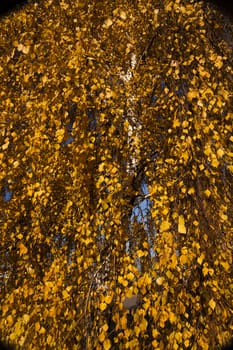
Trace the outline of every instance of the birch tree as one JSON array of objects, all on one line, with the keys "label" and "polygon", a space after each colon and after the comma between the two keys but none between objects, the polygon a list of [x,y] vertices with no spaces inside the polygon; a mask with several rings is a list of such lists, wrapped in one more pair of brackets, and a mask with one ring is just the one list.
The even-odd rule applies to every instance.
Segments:
[{"label": "birch tree", "polygon": [[0,282],[1,292],[0,330],[1,338],[23,349],[163,349],[170,350],[192,349],[213,350],[228,342],[233,333],[232,223],[233,219],[232,194],[233,153],[232,116],[232,23],[219,12],[203,3],[185,0],[93,1],[50,0],[30,3],[17,12],[9,14],[0,20],[1,134],[0,158],[1,162],[1,205]]}]

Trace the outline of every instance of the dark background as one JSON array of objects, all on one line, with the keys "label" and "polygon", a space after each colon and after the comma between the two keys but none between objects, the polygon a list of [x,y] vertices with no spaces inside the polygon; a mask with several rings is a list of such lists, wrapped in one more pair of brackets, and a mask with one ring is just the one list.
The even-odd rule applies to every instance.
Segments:
[{"label": "dark background", "polygon": [[[27,2],[27,0],[0,0],[0,15],[5,14],[10,11],[16,9],[21,6],[25,5]],[[218,7],[224,14],[232,17],[233,15],[233,1],[231,0],[208,0],[207,2],[211,3]],[[203,2],[206,2],[206,0],[203,0]],[[78,0],[73,0],[76,1]]]},{"label": "dark background", "polygon": [[0,0],[0,14],[3,15],[7,14],[7,13],[20,7],[26,4],[27,2],[27,0]]},{"label": "dark background", "polygon": [[225,15],[233,16],[233,1],[231,0],[208,0],[207,2],[211,3],[218,7]]}]

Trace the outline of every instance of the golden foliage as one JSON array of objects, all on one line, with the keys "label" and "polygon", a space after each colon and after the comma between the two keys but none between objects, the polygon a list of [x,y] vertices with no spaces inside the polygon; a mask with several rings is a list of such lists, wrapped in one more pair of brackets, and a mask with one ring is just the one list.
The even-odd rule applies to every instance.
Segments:
[{"label": "golden foliage", "polygon": [[[24,349],[151,349],[171,350],[192,349],[214,349],[232,336],[233,285],[232,264],[233,211],[232,200],[233,187],[232,84],[232,25],[216,12],[201,3],[182,0],[146,1],[101,1],[43,0],[29,3],[17,12],[12,12],[0,20],[1,130],[0,160],[1,168],[1,252],[0,283],[1,309],[0,328],[2,337]],[[128,308],[125,302],[132,298],[138,301]]]}]

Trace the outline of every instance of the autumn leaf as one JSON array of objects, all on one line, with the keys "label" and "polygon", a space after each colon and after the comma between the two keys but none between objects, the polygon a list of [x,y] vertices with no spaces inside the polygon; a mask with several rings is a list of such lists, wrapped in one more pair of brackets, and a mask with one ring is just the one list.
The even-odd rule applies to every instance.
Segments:
[{"label": "autumn leaf", "polygon": [[160,232],[168,231],[169,230],[171,225],[169,221],[166,220],[162,221],[162,222],[160,226]]},{"label": "autumn leaf", "polygon": [[162,285],[164,281],[164,278],[163,277],[159,277],[156,279],[156,283],[159,285]]},{"label": "autumn leaf", "polygon": [[212,298],[209,302],[209,306],[210,306],[212,310],[214,310],[216,306],[216,303]]},{"label": "autumn leaf", "polygon": [[100,303],[99,309],[102,311],[103,311],[107,308],[107,304],[105,302],[101,302],[103,303]]},{"label": "autumn leaf", "polygon": [[203,262],[205,258],[205,254],[203,252],[197,259],[198,264],[202,265]]},{"label": "autumn leaf", "polygon": [[21,255],[26,255],[28,252],[28,248],[21,242],[19,245],[20,256]]},{"label": "autumn leaf", "polygon": [[187,234],[186,233],[185,221],[183,215],[179,215],[178,220],[178,232],[183,234]]}]

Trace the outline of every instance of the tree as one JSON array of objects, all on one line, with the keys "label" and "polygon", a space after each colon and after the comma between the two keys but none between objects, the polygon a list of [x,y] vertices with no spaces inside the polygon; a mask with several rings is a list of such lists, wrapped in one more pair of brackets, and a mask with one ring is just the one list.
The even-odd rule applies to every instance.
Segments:
[{"label": "tree", "polygon": [[[2,36],[1,53],[1,171],[1,293],[2,307],[0,323],[1,337],[26,349],[204,349],[214,349],[229,340],[233,335],[232,216],[232,172],[232,24],[215,10],[185,0],[161,1],[79,2],[50,0],[29,4],[17,14],[12,13],[0,21]],[[135,303],[128,303],[133,296]]]}]

